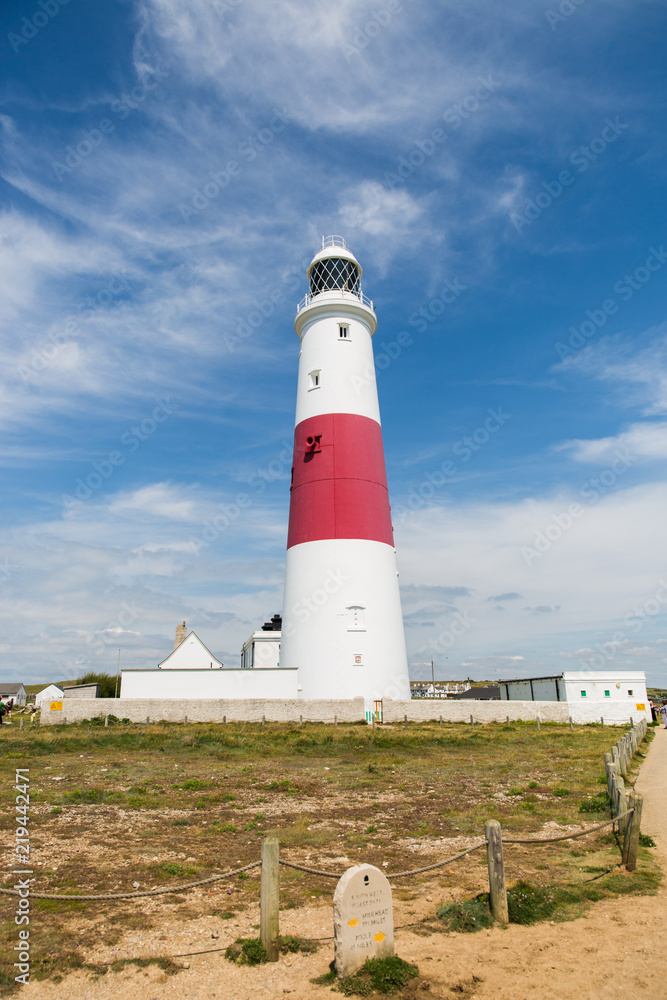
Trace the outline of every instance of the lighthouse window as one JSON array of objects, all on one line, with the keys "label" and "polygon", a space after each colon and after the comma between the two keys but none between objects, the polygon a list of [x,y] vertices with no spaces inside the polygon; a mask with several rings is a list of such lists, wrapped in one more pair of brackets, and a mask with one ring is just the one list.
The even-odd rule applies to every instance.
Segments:
[{"label": "lighthouse window", "polygon": [[341,324],[339,327],[339,338],[345,340],[349,339],[349,329],[348,325]]},{"label": "lighthouse window", "polygon": [[310,388],[312,389],[320,387],[320,380],[321,370],[314,370],[309,373],[310,381]]}]

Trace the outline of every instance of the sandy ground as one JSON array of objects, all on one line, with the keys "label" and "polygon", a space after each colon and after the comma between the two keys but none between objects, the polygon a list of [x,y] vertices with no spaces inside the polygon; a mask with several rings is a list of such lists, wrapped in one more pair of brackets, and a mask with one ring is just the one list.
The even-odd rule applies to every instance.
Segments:
[{"label": "sandy ground", "polygon": [[[605,1000],[632,991],[633,998],[662,998],[666,993],[664,964],[667,953],[667,889],[652,897],[628,897],[594,904],[586,916],[568,923],[494,929],[476,934],[434,934],[420,936],[410,929],[396,930],[396,953],[420,967],[420,986],[409,994],[415,998],[474,997],[478,1000],[526,1000],[547,997],[551,1000]],[[34,1000],[161,1000],[172,997],[181,1000],[242,1000],[289,994],[291,999],[333,996],[329,987],[313,985],[310,980],[326,971],[333,956],[333,941],[323,941],[317,954],[289,956],[274,965],[249,968],[231,966],[219,952],[175,959],[190,966],[175,976],[167,976],[153,967],[143,971],[130,966],[127,971],[93,979],[82,972],[67,976],[60,984],[33,982],[23,990]],[[667,866],[667,731],[659,728],[642,768],[637,788],[644,796],[643,831],[654,837],[661,866]],[[211,917],[165,927],[163,941],[182,942],[179,952],[184,953],[226,946],[234,936],[256,936],[259,911],[251,909],[219,928]],[[281,933],[323,938],[331,934],[331,905],[319,900],[310,907],[281,913]],[[398,927],[430,912],[440,900],[436,882],[422,897],[411,902],[395,902],[395,922]],[[141,931],[126,935],[120,957],[146,953]],[[174,955],[176,951],[167,948],[152,953]],[[86,961],[94,961],[102,956],[87,954]]]}]

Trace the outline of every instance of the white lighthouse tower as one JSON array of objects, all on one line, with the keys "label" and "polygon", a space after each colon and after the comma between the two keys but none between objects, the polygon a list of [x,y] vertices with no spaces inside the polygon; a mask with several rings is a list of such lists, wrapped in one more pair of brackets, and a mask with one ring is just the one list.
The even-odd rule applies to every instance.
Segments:
[{"label": "white lighthouse tower", "polygon": [[301,341],[284,599],[281,666],[298,668],[299,695],[305,699],[365,698],[367,719],[381,698],[410,699],[410,689],[371,340],[377,325],[373,303],[361,292],[361,267],[340,236],[326,237],[308,269],[309,291],[298,307],[294,328]]}]

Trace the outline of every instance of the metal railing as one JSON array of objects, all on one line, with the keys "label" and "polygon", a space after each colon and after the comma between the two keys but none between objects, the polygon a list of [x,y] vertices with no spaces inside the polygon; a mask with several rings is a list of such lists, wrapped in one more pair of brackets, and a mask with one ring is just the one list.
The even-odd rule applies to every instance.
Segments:
[{"label": "metal railing", "polygon": [[297,314],[303,309],[309,305],[316,299],[328,294],[342,297],[343,299],[353,298],[374,311],[373,300],[360,291],[359,293],[352,292],[344,289],[332,288],[328,288],[314,294],[308,292],[304,297],[297,305]]}]

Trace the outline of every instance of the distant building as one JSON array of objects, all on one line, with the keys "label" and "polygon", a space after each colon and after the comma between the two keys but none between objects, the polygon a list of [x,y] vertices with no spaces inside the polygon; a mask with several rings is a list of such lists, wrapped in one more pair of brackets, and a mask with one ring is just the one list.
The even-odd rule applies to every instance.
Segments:
[{"label": "distant building", "polygon": [[597,721],[601,718],[607,718],[610,722],[645,716],[650,722],[651,716],[647,694],[645,673],[641,671],[565,671],[558,675],[551,675],[533,678],[517,678],[499,681],[501,700],[526,701],[566,702],[575,721]]},{"label": "distant building", "polygon": [[432,681],[420,680],[420,681],[410,681],[410,692],[412,698],[427,698],[434,699],[451,698],[470,688],[469,682]]},{"label": "distant building", "polygon": [[0,682],[0,700],[6,702],[10,699],[14,698],[14,704],[18,707],[23,707],[26,703],[26,691],[23,683],[14,683]]},{"label": "distant building", "polygon": [[223,669],[223,663],[213,655],[193,630],[185,636],[185,622],[176,628],[176,639],[174,649],[166,658],[159,663],[157,669],[177,669],[198,670]]},{"label": "distant building", "polygon": [[468,689],[452,696],[454,700],[468,699],[471,700],[500,700],[500,687],[496,685],[471,687]]},{"label": "distant building", "polygon": [[99,683],[67,686],[63,686],[63,697],[67,699],[72,698],[99,698],[101,687]]},{"label": "distant building", "polygon": [[64,695],[63,693],[64,689],[52,684],[46,687],[37,693],[35,697],[35,703],[38,708],[43,701],[59,701],[63,699]]}]

